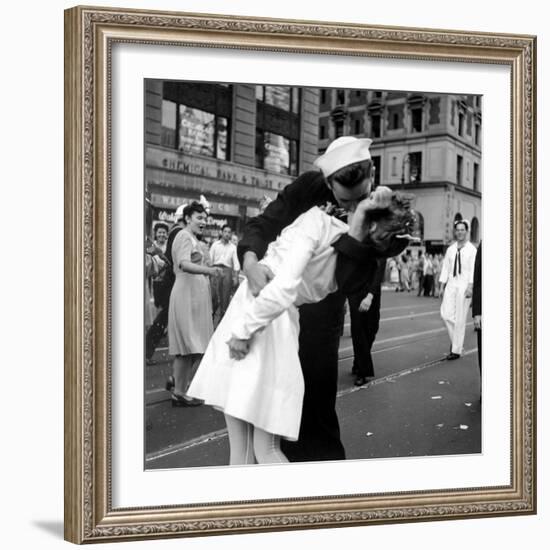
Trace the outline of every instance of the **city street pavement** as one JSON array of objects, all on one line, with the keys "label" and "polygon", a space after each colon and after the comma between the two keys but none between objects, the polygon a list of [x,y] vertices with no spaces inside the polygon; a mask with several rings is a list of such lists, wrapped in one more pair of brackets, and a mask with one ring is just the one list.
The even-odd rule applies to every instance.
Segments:
[{"label": "city street pavement", "polygon": [[[440,299],[417,297],[415,293],[399,293],[384,291],[382,295],[381,325],[373,350],[376,379],[361,388],[354,387],[351,372],[353,356],[348,317],[339,352],[339,384],[337,408],[347,459],[357,459],[481,453],[481,409],[479,372],[477,362],[477,342],[470,317],[468,321],[463,357],[452,362],[444,359],[449,350],[448,336],[439,315]],[[146,469],[216,466],[226,465],[229,457],[228,441],[222,414],[207,406],[191,408],[172,408],[164,383],[171,372],[171,362],[164,342],[155,354],[155,364],[146,367]]]}]

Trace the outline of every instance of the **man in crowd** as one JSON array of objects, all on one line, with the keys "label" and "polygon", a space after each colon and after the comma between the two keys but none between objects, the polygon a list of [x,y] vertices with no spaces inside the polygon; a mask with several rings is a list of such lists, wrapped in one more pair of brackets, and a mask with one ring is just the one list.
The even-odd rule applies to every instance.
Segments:
[{"label": "man in crowd", "polygon": [[417,296],[421,296],[421,294],[424,288],[424,274],[425,260],[423,254],[422,256],[422,251],[419,251],[417,259],[415,265],[416,276],[418,287],[417,292]]},{"label": "man in crowd", "polygon": [[422,294],[426,297],[433,296],[434,277],[434,273],[433,256],[430,254],[426,254],[424,259],[423,278],[423,287],[424,293]]},{"label": "man in crowd", "polygon": [[220,239],[214,242],[210,249],[211,266],[221,268],[221,274],[211,279],[213,299],[215,307],[213,308],[214,324],[216,326],[225,313],[229,304],[233,289],[238,285],[238,274],[240,270],[240,266],[237,254],[237,249],[231,240],[232,234],[232,230],[229,225],[225,225],[222,230]]}]

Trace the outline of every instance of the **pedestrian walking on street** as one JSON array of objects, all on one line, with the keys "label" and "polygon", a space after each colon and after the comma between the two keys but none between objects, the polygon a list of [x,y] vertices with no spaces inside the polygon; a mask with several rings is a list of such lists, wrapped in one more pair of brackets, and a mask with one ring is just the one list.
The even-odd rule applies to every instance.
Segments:
[{"label": "pedestrian walking on street", "polygon": [[415,268],[417,284],[418,285],[417,290],[417,296],[421,296],[424,289],[424,265],[425,259],[421,251],[418,252],[418,257],[415,264]]},{"label": "pedestrian walking on street", "polygon": [[440,293],[443,297],[441,308],[441,316],[447,328],[451,342],[450,352],[447,356],[448,361],[457,359],[462,355],[466,321],[472,295],[474,268],[476,249],[468,240],[469,223],[465,220],[457,220],[454,225],[456,241],[447,250],[443,261],[440,278]]},{"label": "pedestrian walking on street", "polygon": [[200,244],[198,237],[202,234],[206,221],[206,211],[201,204],[194,202],[184,208],[183,214],[185,226],[175,237],[172,249],[173,267],[175,282],[170,295],[168,327],[169,339],[169,353],[174,356],[173,369],[174,386],[172,394],[172,405],[177,406],[200,406],[201,402],[190,398],[186,395],[189,384],[213,333],[211,296],[208,276],[216,276],[220,269],[207,266],[204,250]]},{"label": "pedestrian walking on street", "polygon": [[434,279],[434,273],[433,258],[431,254],[427,254],[424,261],[423,274],[423,297],[429,297],[433,295]]},{"label": "pedestrian walking on street", "polygon": [[389,273],[390,282],[394,287],[396,292],[400,291],[400,275],[398,263],[396,258],[392,258],[388,261]]},{"label": "pedestrian walking on street", "polygon": [[410,268],[409,260],[407,255],[403,254],[400,260],[400,275],[401,291],[405,291],[410,292],[410,275],[409,266]]},{"label": "pedestrian walking on street", "polygon": [[280,449],[281,438],[291,441],[299,439],[305,387],[299,356],[299,315],[297,306],[320,301],[337,290],[335,275],[337,252],[332,245],[348,232],[362,237],[364,253],[389,255],[403,249],[408,243],[395,235],[406,233],[415,221],[408,202],[398,198],[387,188],[379,187],[372,196],[358,204],[350,226],[318,207],[313,207],[294,221],[269,248],[261,264],[267,267],[274,276],[255,297],[247,280],[241,284],[214,335],[189,389],[188,394],[224,411],[230,442],[230,464],[288,462],[288,458]]}]

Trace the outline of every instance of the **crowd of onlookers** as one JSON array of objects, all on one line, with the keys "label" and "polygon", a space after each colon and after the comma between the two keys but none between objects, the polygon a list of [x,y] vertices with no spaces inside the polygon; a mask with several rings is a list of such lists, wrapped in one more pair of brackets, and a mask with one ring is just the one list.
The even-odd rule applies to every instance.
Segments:
[{"label": "crowd of onlookers", "polygon": [[[237,287],[241,270],[237,254],[237,241],[229,224],[222,227],[216,240],[206,240],[205,232],[208,216],[206,207],[197,201],[179,206],[175,214],[176,222],[170,227],[160,221],[153,225],[151,218],[147,220],[152,236],[146,236],[145,272],[145,303],[146,359],[148,364],[154,363],[153,355],[162,338],[168,332],[169,354],[174,357],[173,370],[166,387],[172,392],[172,403],[176,406],[196,406],[203,402],[187,398],[185,393],[214,329],[222,318]],[[149,205],[148,211],[149,217],[152,211]]]},{"label": "crowd of onlookers", "polygon": [[439,297],[438,282],[441,272],[443,258],[443,254],[438,254],[424,253],[420,250],[414,257],[408,249],[404,254],[389,259],[387,263],[387,270],[385,281],[395,288],[395,292],[412,291],[416,291],[418,296],[435,297]]},{"label": "crowd of onlookers", "polygon": [[[238,237],[228,224],[218,231],[218,237],[212,236],[201,236],[198,240],[198,244],[203,253],[204,265],[208,266],[223,265],[231,268],[229,273],[226,269],[223,275],[220,271],[217,277],[211,279],[211,287],[212,307],[216,323],[223,314],[227,306],[228,298],[238,284],[240,273],[240,267],[236,252]],[[153,231],[153,239],[149,238],[147,242],[146,267],[146,297],[145,326],[149,329],[162,306],[162,289],[166,269],[172,269],[171,261],[166,257],[168,239],[171,228],[166,222],[156,222]],[[229,284],[231,291],[227,290]]]}]

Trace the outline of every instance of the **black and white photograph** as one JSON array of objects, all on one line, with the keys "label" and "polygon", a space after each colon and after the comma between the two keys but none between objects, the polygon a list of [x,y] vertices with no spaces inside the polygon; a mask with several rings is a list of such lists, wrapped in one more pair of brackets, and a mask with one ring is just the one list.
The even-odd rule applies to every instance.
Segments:
[{"label": "black and white photograph", "polygon": [[4,254],[3,306],[7,321],[3,360],[2,516],[6,549],[67,550],[69,544],[100,544],[101,550],[160,548],[204,550],[358,549],[457,550],[484,548],[542,550],[550,538],[550,495],[545,465],[550,457],[550,377],[544,365],[550,356],[550,262],[550,189],[548,116],[550,33],[543,3],[531,0],[510,6],[464,0],[450,9],[435,0],[365,3],[232,0],[106,0],[90,5],[33,1],[7,4],[3,34],[3,232],[19,251]]},{"label": "black and white photograph", "polygon": [[144,209],[144,304],[145,470],[475,454],[482,452],[481,414],[482,394],[481,374],[482,96],[397,90],[346,89],[148,79],[144,83]]}]

